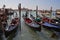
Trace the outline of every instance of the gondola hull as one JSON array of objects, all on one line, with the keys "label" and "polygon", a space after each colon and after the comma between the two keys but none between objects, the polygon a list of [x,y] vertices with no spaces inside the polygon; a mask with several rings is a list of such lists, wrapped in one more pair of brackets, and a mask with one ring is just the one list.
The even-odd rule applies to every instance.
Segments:
[{"label": "gondola hull", "polygon": [[15,22],[17,23],[13,24],[15,23],[11,23],[11,25],[6,28],[5,31],[5,36],[7,37],[11,35],[12,33],[16,33],[17,30],[19,25],[19,19],[17,18],[15,18]]},{"label": "gondola hull", "polygon": [[25,24],[34,30],[39,31],[41,31],[41,27],[40,26],[38,27],[34,27],[30,25],[25,22]]},{"label": "gondola hull", "polygon": [[0,36],[2,36],[3,35],[3,31],[1,29],[0,31]]},{"label": "gondola hull", "polygon": [[41,29],[40,25],[39,25],[32,21],[33,22],[29,23],[25,20],[27,18],[23,18],[26,25],[27,25],[31,28],[37,31],[41,31]]},{"label": "gondola hull", "polygon": [[49,29],[49,30],[53,30],[59,32],[60,32],[60,26],[56,26],[51,24],[47,22],[46,22],[42,24],[43,27]]},{"label": "gondola hull", "polygon": [[[16,32],[18,28],[17,26],[12,26],[14,27],[13,30],[12,27],[9,29],[10,30],[5,30],[5,37],[7,37],[11,35],[12,33],[16,33]],[[12,29],[11,31],[10,29]]]}]

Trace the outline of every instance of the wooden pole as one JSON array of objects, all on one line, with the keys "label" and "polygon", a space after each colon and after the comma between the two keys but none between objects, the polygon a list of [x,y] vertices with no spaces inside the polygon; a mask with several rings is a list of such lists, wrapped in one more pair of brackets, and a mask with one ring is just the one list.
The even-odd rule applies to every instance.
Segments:
[{"label": "wooden pole", "polygon": [[38,17],[38,13],[37,15],[38,11],[38,6],[36,6],[36,18]]},{"label": "wooden pole", "polygon": [[19,19],[20,23],[19,21],[20,31],[21,29],[21,2],[18,6],[19,15]]},{"label": "wooden pole", "polygon": [[50,18],[53,18],[51,17],[52,15],[52,8],[51,6],[50,13]]}]

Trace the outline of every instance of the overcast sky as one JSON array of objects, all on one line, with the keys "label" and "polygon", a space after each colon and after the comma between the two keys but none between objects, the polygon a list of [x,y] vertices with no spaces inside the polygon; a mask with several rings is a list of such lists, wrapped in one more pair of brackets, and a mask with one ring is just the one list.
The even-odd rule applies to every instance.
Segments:
[{"label": "overcast sky", "polygon": [[56,9],[60,9],[60,0],[1,0],[0,3],[0,7],[2,7],[4,3],[6,6],[6,7],[15,8],[17,8],[19,3],[23,4],[22,5],[22,9],[24,6],[25,8],[34,9],[36,8],[36,5],[38,5],[38,8],[41,9],[48,9],[49,10],[51,6],[52,6],[54,10]]}]

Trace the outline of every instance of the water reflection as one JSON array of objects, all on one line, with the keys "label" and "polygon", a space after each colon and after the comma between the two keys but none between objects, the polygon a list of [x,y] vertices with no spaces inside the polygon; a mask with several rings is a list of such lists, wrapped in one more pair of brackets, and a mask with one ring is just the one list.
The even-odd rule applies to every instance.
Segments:
[{"label": "water reflection", "polygon": [[0,36],[0,40],[3,40],[2,36]]},{"label": "water reflection", "polygon": [[18,32],[18,30],[16,30],[12,33],[7,37],[6,38],[4,34],[2,35],[0,35],[0,40],[13,40],[13,38],[15,38],[17,36]]}]

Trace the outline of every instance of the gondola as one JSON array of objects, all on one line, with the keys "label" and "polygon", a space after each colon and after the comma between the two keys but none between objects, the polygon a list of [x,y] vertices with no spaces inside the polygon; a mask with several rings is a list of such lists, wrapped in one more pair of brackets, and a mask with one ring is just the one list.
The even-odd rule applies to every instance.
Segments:
[{"label": "gondola", "polygon": [[58,26],[51,24],[47,22],[46,22],[42,24],[43,27],[48,29],[53,30],[57,32],[60,32],[60,26]]},{"label": "gondola", "polygon": [[[19,24],[19,18],[18,17],[14,17],[12,20],[12,18],[10,19],[6,18],[10,15],[6,16],[8,15],[4,16],[6,15],[2,15],[1,18],[2,28],[2,32],[4,33],[1,33],[5,35],[5,37],[7,37],[14,32],[16,32]],[[9,20],[11,21],[8,21]]]},{"label": "gondola", "polygon": [[12,21],[11,18],[9,23],[7,19],[7,21],[6,24],[4,28],[5,28],[4,31],[4,33],[6,37],[10,36],[10,34],[15,33],[17,31],[19,24],[19,18],[17,16],[17,12],[16,15],[13,19],[12,17]]},{"label": "gondola", "polygon": [[60,21],[56,19],[53,19],[47,18],[43,20],[42,26],[45,28],[50,29],[55,31],[60,32]]},{"label": "gondola", "polygon": [[39,25],[36,23],[31,19],[27,17],[29,15],[25,16],[27,15],[23,15],[23,17],[25,24],[29,26],[31,28],[37,31],[41,31],[41,29],[40,25]]},{"label": "gondola", "polygon": [[57,19],[53,19],[45,16],[42,18],[43,22],[47,22],[51,24],[56,26],[60,26],[60,20],[56,18]]},{"label": "gondola", "polygon": [[18,18],[14,18],[14,20],[13,18],[11,22],[9,26],[8,24],[5,29],[5,36],[7,37],[11,34],[17,31],[19,23],[19,19]]},{"label": "gondola", "polygon": [[53,25],[58,26],[60,26],[60,20],[58,18],[54,19],[46,17],[44,20],[44,22],[46,18],[47,22],[48,22]]},{"label": "gondola", "polygon": [[57,32],[60,32],[60,21],[56,19],[52,19],[47,17],[46,18],[47,21],[43,22],[42,25],[43,27],[49,29],[53,30]]},{"label": "gondola", "polygon": [[[11,35],[9,34],[12,34],[14,32],[15,33],[17,31],[19,23],[19,18],[18,17],[14,17],[13,20],[11,17],[11,21],[8,17],[9,15],[13,15],[14,13],[15,12],[11,12],[13,10],[10,10],[10,13],[9,10],[10,9],[5,9],[5,8],[2,10],[0,10],[0,26],[1,24],[0,31],[0,35],[4,34],[6,38],[7,37]],[[8,21],[8,20],[10,20],[10,24]],[[9,25],[7,24],[9,23]]]},{"label": "gondola", "polygon": [[60,32],[60,23],[57,21],[53,19],[48,19],[47,23],[46,21],[42,23],[42,26],[45,28],[50,29],[55,31]]}]

